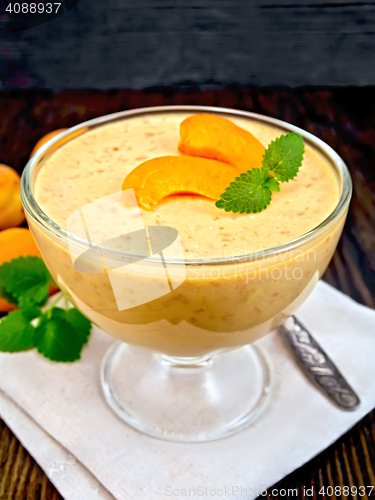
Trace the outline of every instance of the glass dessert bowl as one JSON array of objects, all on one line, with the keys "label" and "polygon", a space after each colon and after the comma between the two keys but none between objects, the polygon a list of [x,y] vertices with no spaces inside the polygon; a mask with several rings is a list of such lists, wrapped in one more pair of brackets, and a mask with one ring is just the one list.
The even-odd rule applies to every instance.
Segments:
[{"label": "glass dessert bowl", "polygon": [[[197,106],[169,106],[122,112],[86,122],[61,134],[45,145],[29,162],[22,177],[22,198],[29,226],[52,276],[67,296],[92,322],[117,339],[103,359],[101,380],[105,398],[117,415],[135,428],[155,437],[179,442],[198,442],[222,438],[242,429],[256,418],[264,408],[270,393],[271,375],[266,357],[251,343],[279,326],[304,302],[324,272],[334,252],[345,221],[351,194],[351,180],[345,164],[331,148],[312,135],[284,122],[251,113]],[[304,138],[306,153],[300,181],[287,184],[264,212],[252,215],[229,214],[216,208],[211,200],[189,195],[169,197],[152,213],[139,209],[133,192],[121,191],[120,180],[140,162],[165,154],[177,154],[178,126],[183,119],[195,113],[218,114],[236,122],[267,142],[282,133],[296,132]]]}]

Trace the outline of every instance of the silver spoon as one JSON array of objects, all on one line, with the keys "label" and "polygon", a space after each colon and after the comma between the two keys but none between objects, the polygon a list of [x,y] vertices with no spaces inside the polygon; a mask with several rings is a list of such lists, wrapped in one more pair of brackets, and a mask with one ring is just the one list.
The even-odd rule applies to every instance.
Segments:
[{"label": "silver spoon", "polygon": [[309,377],[325,394],[332,401],[340,408],[347,411],[352,411],[358,408],[360,404],[360,399],[328,356],[304,326],[297,320],[295,316],[291,316],[280,326],[280,330],[286,340],[291,348],[302,368]]}]

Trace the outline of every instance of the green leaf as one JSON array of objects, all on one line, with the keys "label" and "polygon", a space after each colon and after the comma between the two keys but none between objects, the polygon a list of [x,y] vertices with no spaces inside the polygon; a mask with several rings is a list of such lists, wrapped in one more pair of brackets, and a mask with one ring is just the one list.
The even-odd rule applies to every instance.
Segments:
[{"label": "green leaf", "polygon": [[223,209],[228,212],[241,213],[256,213],[261,211],[269,205],[272,195],[271,190],[277,190],[278,184],[276,179],[270,181],[268,168],[255,168],[242,174],[231,183],[216,203],[216,206]]},{"label": "green leaf", "polygon": [[0,279],[1,295],[14,303],[15,301],[22,308],[29,307],[32,305],[43,305],[47,300],[49,291],[48,286],[51,280],[50,274],[43,261],[38,257],[32,257],[20,257],[9,262],[3,263],[0,267]]},{"label": "green leaf", "polygon": [[[21,309],[8,314],[0,323],[0,351],[16,352],[36,347],[41,354],[54,361],[74,361],[80,358],[80,353],[90,334],[91,324],[77,309],[66,310],[54,307],[55,301],[43,312],[40,308],[46,301],[49,295],[49,290],[48,286],[51,281],[51,277],[43,261],[38,257],[20,257],[0,266],[0,295],[16,305]],[[35,318],[40,318],[36,328],[31,323]]]},{"label": "green leaf", "polygon": [[42,315],[42,311],[36,306],[31,306],[27,308],[22,310],[22,312],[25,318],[26,318],[30,321],[41,316]]},{"label": "green leaf", "polygon": [[80,358],[80,354],[84,344],[87,342],[91,327],[90,321],[81,314],[78,310],[74,309],[66,310],[58,308],[54,308],[42,316],[40,324],[36,327],[35,334],[34,344],[38,351],[46,357],[53,361],[67,362],[71,362]]},{"label": "green leaf", "polygon": [[263,166],[269,169],[280,182],[287,182],[296,176],[302,163],[304,151],[303,137],[295,133],[287,133],[286,135],[282,135],[274,141],[271,142],[267,149],[263,158]]},{"label": "green leaf", "polygon": [[231,183],[216,203],[216,206],[223,209],[228,212],[241,213],[256,213],[261,211],[269,205],[272,197],[272,191],[280,191],[280,186],[279,182],[287,182],[296,176],[303,160],[304,148],[303,138],[295,133],[286,133],[270,143],[263,157],[262,168],[255,168],[242,174]]},{"label": "green leaf", "polygon": [[266,187],[272,191],[276,191],[279,192],[280,190],[280,185],[277,179],[274,178],[276,177],[268,177],[268,179],[263,183],[263,187]]},{"label": "green leaf", "polygon": [[11,294],[5,290],[5,289],[1,284],[1,280],[0,283],[0,297],[4,298],[5,299],[10,303],[13,304],[17,304],[18,301],[16,297],[15,297]]},{"label": "green leaf", "polygon": [[17,352],[30,349],[33,347],[34,333],[35,329],[30,322],[30,318],[21,311],[13,311],[3,318],[0,324],[0,351],[7,352]]},{"label": "green leaf", "polygon": [[21,309],[25,309],[35,305],[41,306],[45,304],[49,296],[49,289],[47,285],[43,284],[37,284],[26,290],[24,294],[18,298],[18,305]]}]

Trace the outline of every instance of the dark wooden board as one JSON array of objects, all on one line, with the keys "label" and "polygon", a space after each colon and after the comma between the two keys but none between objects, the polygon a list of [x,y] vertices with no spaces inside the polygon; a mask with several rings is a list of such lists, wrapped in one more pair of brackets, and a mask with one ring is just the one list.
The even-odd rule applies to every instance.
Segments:
[{"label": "dark wooden board", "polygon": [[98,0],[61,0],[65,6],[76,4],[70,11],[54,20],[22,31],[14,32],[4,9],[10,0],[0,0],[3,5],[0,9],[0,89],[15,88],[52,88],[56,90],[96,88],[126,88],[141,89],[152,86],[169,85],[183,86],[187,82],[198,82],[201,89],[222,87],[235,82],[241,85],[286,85],[294,87],[304,85],[375,85],[375,1],[271,0],[155,0],[112,0],[105,2]]},{"label": "dark wooden board", "polygon": [[[181,91],[172,88],[163,88],[140,91],[119,90],[101,91],[69,91],[57,93],[41,90],[0,92],[0,163],[9,164],[21,172],[36,141],[46,133],[57,128],[68,127],[97,116],[131,108],[171,104],[196,104],[227,107],[252,111],[283,119],[315,134],[334,148],[342,157],[350,169],[354,186],[353,200],[345,229],[333,259],[324,277],[326,281],[358,301],[372,308],[375,303],[375,88],[301,88],[292,90],[287,88],[242,88],[233,86],[225,89],[200,91],[192,89]],[[297,494],[272,496],[272,487],[268,491],[268,498],[289,499],[322,499],[336,498],[317,494],[321,486],[375,486],[375,410],[349,432],[317,457],[274,486],[278,489],[297,489]],[[0,421],[0,500],[55,500],[61,497],[28,453],[12,434],[4,423]],[[314,487],[314,494],[311,498],[304,495],[304,488]],[[348,498],[368,498],[348,495]]]}]

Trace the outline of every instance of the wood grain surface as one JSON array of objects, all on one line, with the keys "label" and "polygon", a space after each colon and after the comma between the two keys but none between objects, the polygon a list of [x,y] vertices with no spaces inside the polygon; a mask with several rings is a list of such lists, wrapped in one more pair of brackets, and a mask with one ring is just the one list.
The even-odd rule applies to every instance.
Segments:
[{"label": "wood grain surface", "polygon": [[[9,22],[5,9],[10,0],[0,0],[0,88],[52,88],[56,90],[95,88],[143,88],[158,85],[183,84],[187,82],[199,82],[206,88],[219,88],[234,82],[243,85],[287,85],[292,87],[304,85],[375,85],[375,2],[370,0],[172,0],[109,0],[62,0],[61,16],[36,27],[30,27],[44,19],[41,15],[19,15],[14,25],[14,15]],[[22,31],[14,31],[19,23]]]},{"label": "wood grain surface", "polygon": [[[313,133],[325,141],[339,153],[350,169],[354,187],[353,201],[343,235],[324,279],[329,283],[361,303],[374,308],[375,300],[375,88],[301,88],[293,90],[286,88],[242,88],[233,86],[225,89],[212,91],[189,88],[183,91],[168,87],[141,91],[116,90],[106,91],[67,91],[56,93],[41,90],[0,92],[0,163],[9,164],[21,172],[36,141],[48,132],[58,128],[69,127],[88,119],[122,110],[147,106],[175,104],[196,104],[226,107],[253,111],[285,120]],[[318,494],[321,488],[331,486],[375,486],[375,411],[373,411],[344,436],[314,459],[275,485],[280,495],[273,495],[271,487],[266,496],[270,499],[329,499],[352,498],[356,500],[375,498],[375,494],[358,495]],[[4,423],[0,419],[0,500],[54,500],[62,498],[32,458]],[[308,496],[304,490],[314,487],[314,495]]]}]

